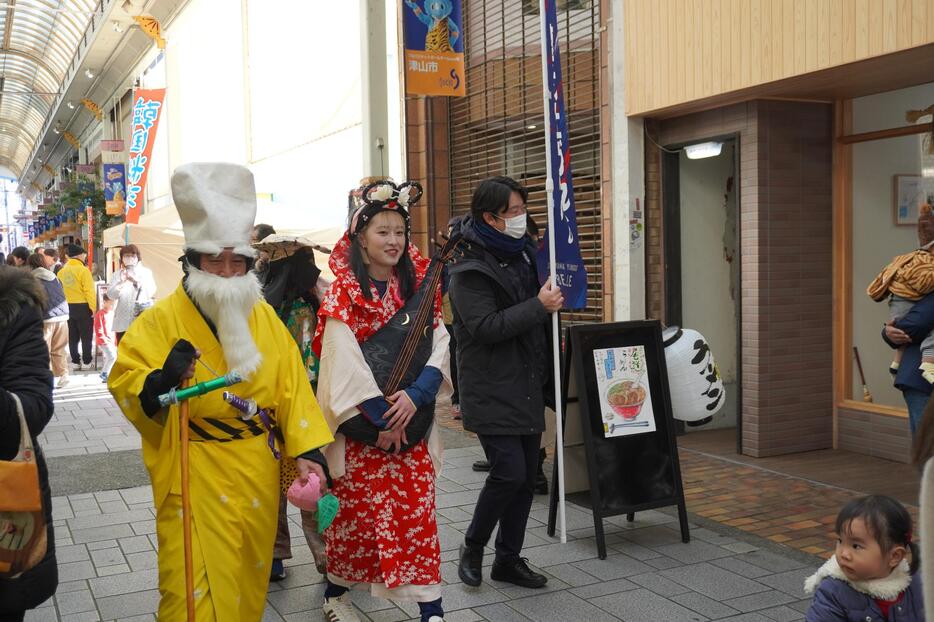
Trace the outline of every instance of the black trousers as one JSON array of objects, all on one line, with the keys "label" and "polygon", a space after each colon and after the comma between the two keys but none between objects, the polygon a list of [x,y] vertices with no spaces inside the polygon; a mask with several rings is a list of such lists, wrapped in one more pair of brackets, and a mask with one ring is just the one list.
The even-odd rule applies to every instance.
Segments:
[{"label": "black trousers", "polygon": [[449,345],[450,361],[450,376],[453,389],[451,400],[453,405],[459,405],[459,400],[457,366],[456,352],[457,346],[452,325],[445,325],[450,337]]},{"label": "black trousers", "polygon": [[487,544],[497,523],[499,528],[495,543],[496,561],[513,562],[519,558],[522,548],[537,475],[541,434],[525,435],[487,435],[479,434],[479,438],[491,467],[483,488],[479,496],[471,523],[466,533],[465,542],[468,547],[477,550]]},{"label": "black trousers", "polygon": [[[70,354],[72,362],[76,364],[82,362],[89,365],[92,361],[93,316],[88,303],[69,303],[69,317],[68,321]],[[80,355],[84,360],[79,359],[79,339],[81,344],[81,350]]]}]

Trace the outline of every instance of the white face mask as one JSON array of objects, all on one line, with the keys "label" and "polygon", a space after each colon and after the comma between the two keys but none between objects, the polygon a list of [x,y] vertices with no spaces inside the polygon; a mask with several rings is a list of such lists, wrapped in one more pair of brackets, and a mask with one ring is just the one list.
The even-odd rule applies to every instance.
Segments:
[{"label": "white face mask", "polygon": [[524,214],[508,218],[495,217],[505,222],[506,226],[505,230],[502,233],[515,239],[519,239],[526,235],[527,229],[527,215]]},{"label": "white face mask", "polygon": [[138,257],[132,257],[128,256],[124,258],[123,262],[126,267],[130,267],[134,266],[138,264]]}]

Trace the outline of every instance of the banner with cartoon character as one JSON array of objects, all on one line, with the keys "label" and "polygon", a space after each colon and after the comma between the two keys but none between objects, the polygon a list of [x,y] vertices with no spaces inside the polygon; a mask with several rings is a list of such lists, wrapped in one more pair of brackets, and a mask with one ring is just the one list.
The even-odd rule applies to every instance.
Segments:
[{"label": "banner with cartoon character", "polygon": [[466,89],[462,21],[461,0],[404,0],[403,21],[405,56],[406,95],[466,96]]},{"label": "banner with cartoon character", "polygon": [[145,90],[141,89],[134,92],[134,101],[131,125],[131,138],[128,164],[126,173],[127,179],[126,193],[125,220],[126,224],[137,224],[141,213],[143,195],[156,134],[165,96],[165,89],[155,89]]},{"label": "banner with cartoon character", "polygon": [[120,215],[124,213],[126,193],[126,177],[124,164],[106,163],[103,165],[104,195],[107,215]]},{"label": "banner with cartoon character", "polygon": [[607,438],[654,432],[656,427],[649,384],[646,374],[646,355],[644,345],[593,350],[604,435]]}]

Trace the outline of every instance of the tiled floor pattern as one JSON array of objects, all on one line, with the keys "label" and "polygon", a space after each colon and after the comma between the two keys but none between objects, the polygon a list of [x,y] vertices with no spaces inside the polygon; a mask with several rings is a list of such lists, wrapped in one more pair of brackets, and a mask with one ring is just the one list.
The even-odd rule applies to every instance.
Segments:
[{"label": "tiled floor pattern", "polygon": [[[444,474],[438,481],[438,509],[443,551],[444,597],[449,621],[498,620],[625,620],[636,622],[727,619],[742,622],[801,619],[807,603],[801,590],[803,579],[820,561],[799,553],[828,556],[832,540],[828,530],[839,507],[856,493],[684,448],[680,453],[688,510],[702,521],[721,524],[712,531],[694,525],[692,543],[681,544],[672,515],[662,512],[644,512],[630,525],[620,517],[607,524],[610,558],[597,560],[590,514],[571,506],[568,511],[569,543],[564,546],[546,536],[546,498],[537,497],[528,531],[526,552],[532,564],[552,577],[548,589],[540,593],[490,581],[475,590],[462,585],[456,580],[456,554],[485,474],[472,472],[470,464],[483,455],[477,446],[448,450]],[[141,487],[56,497],[55,512],[62,586],[54,599],[28,616],[26,620],[152,620],[158,600],[154,524],[149,488]],[[47,455],[56,457],[139,449],[139,438],[94,375],[78,375],[67,389],[56,392],[56,414],[42,438]],[[289,578],[271,586],[265,620],[320,620],[321,580],[303,543],[296,537]],[[410,619],[418,610],[409,604],[401,607],[357,593],[353,596],[365,619],[386,622]],[[443,408],[441,422],[452,430],[461,428]]]},{"label": "tiled floor pattern", "polygon": [[[478,447],[448,450],[444,475],[438,481],[438,515],[442,548],[444,596],[448,622],[511,621],[625,620],[631,622],[671,622],[717,620],[741,622],[800,620],[808,602],[802,592],[803,581],[819,562],[796,555],[782,555],[744,539],[693,525],[691,544],[682,544],[673,518],[666,513],[651,511],[639,514],[631,525],[621,517],[608,524],[609,558],[597,560],[590,515],[571,506],[568,511],[569,543],[561,544],[545,535],[547,512],[544,497],[537,497],[528,529],[525,552],[533,566],[551,576],[547,590],[535,591],[487,580],[480,588],[467,588],[457,580],[455,560],[483,478],[468,466],[481,455]],[[153,620],[158,601],[154,515],[149,487],[55,497],[54,510],[61,585],[55,598],[27,616],[27,620]],[[322,621],[320,607],[324,587],[292,516],[294,558],[288,562],[289,578],[271,586],[264,621]],[[418,610],[413,604],[396,605],[355,592],[353,598],[364,620],[387,622],[412,619]]]}]

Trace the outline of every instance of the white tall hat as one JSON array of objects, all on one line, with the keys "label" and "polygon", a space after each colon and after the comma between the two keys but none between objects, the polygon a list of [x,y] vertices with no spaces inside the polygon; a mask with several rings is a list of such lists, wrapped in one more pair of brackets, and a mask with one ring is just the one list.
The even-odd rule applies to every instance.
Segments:
[{"label": "white tall hat", "polygon": [[238,164],[210,162],[185,164],[177,167],[171,179],[172,196],[183,225],[186,249],[213,255],[221,253],[224,248],[232,248],[234,253],[254,258],[255,252],[250,243],[257,208],[254,176],[248,168]]}]

